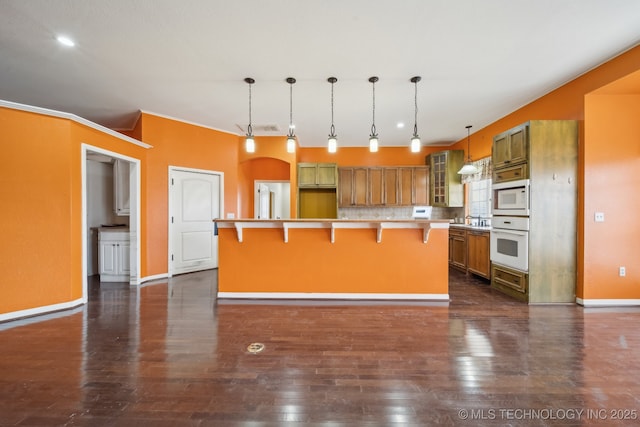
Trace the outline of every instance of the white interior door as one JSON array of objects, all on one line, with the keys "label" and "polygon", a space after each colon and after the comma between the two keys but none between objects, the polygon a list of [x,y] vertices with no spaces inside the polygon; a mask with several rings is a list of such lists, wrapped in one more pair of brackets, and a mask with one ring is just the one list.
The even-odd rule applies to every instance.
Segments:
[{"label": "white interior door", "polygon": [[171,274],[178,274],[216,268],[218,267],[218,244],[212,220],[221,217],[221,179],[220,174],[188,171],[174,169],[170,171],[170,249],[169,270]]}]

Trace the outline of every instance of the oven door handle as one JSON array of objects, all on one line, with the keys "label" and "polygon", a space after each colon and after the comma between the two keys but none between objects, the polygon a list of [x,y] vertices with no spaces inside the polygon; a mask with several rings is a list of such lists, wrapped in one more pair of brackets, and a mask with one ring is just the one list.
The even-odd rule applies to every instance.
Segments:
[{"label": "oven door handle", "polygon": [[517,230],[497,229],[494,227],[491,231],[492,233],[499,234],[508,234],[522,236],[526,236],[528,232],[526,231]]}]

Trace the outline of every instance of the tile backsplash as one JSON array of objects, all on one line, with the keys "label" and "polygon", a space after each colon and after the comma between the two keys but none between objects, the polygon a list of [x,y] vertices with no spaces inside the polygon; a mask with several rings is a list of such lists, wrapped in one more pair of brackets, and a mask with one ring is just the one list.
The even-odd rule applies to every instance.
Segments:
[{"label": "tile backsplash", "polygon": [[[338,209],[338,219],[373,219],[377,220],[392,219],[411,219],[413,208],[410,206],[405,206],[401,207],[346,207]],[[451,219],[464,217],[464,208],[447,208],[433,207],[432,212],[432,219]]]}]

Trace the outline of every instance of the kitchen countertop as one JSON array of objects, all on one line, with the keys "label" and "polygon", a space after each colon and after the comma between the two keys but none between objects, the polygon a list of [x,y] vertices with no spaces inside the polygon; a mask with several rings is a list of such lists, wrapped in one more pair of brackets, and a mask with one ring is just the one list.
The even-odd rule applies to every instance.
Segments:
[{"label": "kitchen countertop", "polygon": [[490,226],[475,226],[467,224],[451,223],[450,226],[451,228],[455,228],[471,230],[486,231],[491,231],[492,227]]}]

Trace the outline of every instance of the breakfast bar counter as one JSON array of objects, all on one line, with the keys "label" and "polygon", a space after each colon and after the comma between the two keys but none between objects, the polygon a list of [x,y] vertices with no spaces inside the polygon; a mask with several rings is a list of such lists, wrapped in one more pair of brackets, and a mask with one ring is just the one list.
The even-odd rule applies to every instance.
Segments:
[{"label": "breakfast bar counter", "polygon": [[449,222],[445,220],[329,220],[312,219],[290,220],[214,220],[218,236],[219,257],[218,280],[218,298],[294,299],[371,299],[448,301],[448,234]]}]

